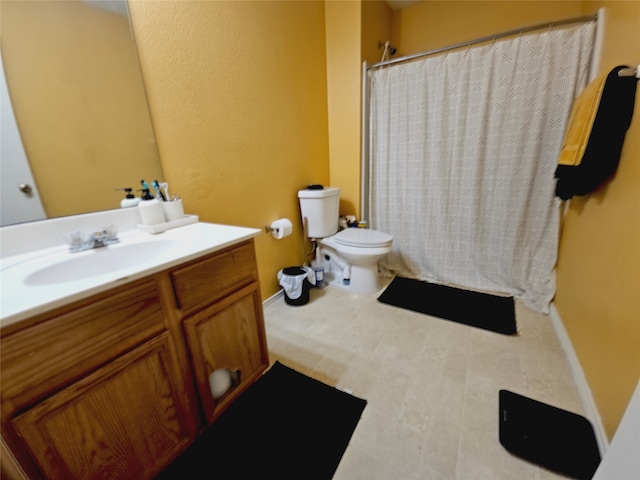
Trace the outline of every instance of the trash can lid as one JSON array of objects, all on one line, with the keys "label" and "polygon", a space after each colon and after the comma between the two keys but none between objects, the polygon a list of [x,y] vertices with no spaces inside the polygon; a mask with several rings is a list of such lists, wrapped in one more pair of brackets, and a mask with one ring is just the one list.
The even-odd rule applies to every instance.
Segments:
[{"label": "trash can lid", "polygon": [[306,275],[307,275],[307,272],[301,267],[297,267],[293,266],[295,267],[287,267],[282,270],[283,274],[291,276]]}]

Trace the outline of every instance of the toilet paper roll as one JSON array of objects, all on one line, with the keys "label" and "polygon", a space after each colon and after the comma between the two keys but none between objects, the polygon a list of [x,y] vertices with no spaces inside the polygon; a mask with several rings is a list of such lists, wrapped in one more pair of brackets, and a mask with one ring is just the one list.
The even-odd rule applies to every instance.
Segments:
[{"label": "toilet paper roll", "polygon": [[222,368],[214,371],[210,373],[209,378],[209,383],[212,396],[216,400],[223,396],[232,386],[232,378],[230,370],[226,368]]},{"label": "toilet paper roll", "polygon": [[292,234],[292,222],[288,219],[284,218],[274,221],[270,226],[272,230],[272,236],[277,239],[281,239]]}]

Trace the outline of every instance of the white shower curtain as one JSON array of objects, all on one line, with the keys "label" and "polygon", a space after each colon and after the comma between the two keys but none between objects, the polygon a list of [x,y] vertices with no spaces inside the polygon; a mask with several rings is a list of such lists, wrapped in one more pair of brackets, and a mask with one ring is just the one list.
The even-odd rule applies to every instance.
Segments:
[{"label": "white shower curtain", "polygon": [[591,23],[527,35],[369,71],[369,221],[374,228],[394,235],[393,251],[380,265],[384,270],[410,277],[477,290],[513,295],[538,311],[547,312],[555,291],[554,267],[557,253],[559,200],[554,197],[554,173],[568,115],[574,98],[587,83],[595,26]]}]

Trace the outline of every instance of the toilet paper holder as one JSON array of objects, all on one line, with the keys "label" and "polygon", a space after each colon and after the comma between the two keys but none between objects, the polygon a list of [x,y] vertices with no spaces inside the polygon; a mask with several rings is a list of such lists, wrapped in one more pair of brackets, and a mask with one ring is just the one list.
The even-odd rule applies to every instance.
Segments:
[{"label": "toilet paper holder", "polygon": [[288,236],[292,233],[293,226],[290,220],[286,218],[282,218],[273,222],[269,225],[265,225],[265,231],[271,234],[274,238],[279,240]]}]

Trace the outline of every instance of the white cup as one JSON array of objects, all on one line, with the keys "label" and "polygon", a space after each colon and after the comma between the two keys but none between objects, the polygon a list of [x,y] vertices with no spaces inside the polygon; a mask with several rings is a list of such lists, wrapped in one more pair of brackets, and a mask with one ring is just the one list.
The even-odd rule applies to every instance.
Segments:
[{"label": "white cup", "polygon": [[182,200],[178,200],[174,201],[170,201],[162,202],[164,212],[167,222],[178,220],[184,218],[184,211],[183,207]]}]

